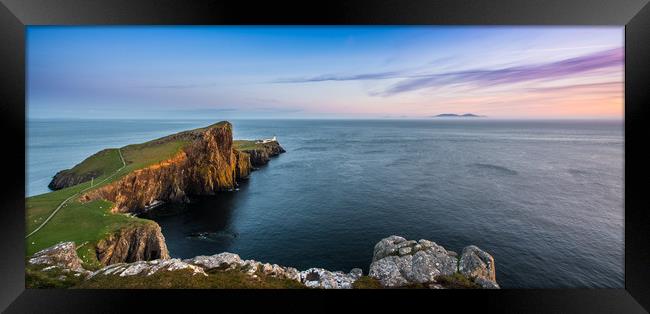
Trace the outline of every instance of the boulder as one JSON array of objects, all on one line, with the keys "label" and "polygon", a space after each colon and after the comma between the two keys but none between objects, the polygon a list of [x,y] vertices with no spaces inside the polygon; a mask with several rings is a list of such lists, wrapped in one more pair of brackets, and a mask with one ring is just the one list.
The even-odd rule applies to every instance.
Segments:
[{"label": "boulder", "polygon": [[354,269],[348,274],[338,271],[333,272],[320,268],[311,268],[304,271],[300,272],[300,281],[306,286],[310,288],[337,289],[351,289],[354,282],[361,277],[362,271],[357,268]]},{"label": "boulder", "polygon": [[459,272],[464,275],[474,280],[478,284],[485,288],[497,288],[499,287],[496,281],[496,275],[494,259],[491,255],[474,245],[471,245],[464,248],[461,254],[459,265]]},{"label": "boulder", "polygon": [[182,261],[184,262],[204,268],[206,270],[218,269],[225,270],[234,269],[242,266],[243,262],[239,255],[232,253],[225,252],[209,256],[197,256],[193,258],[184,260]]},{"label": "boulder", "polygon": [[398,287],[413,284],[431,283],[435,281],[436,277],[443,275],[450,275],[456,272],[457,266],[457,258],[448,252],[441,246],[431,241],[422,239],[418,241],[408,240],[402,237],[394,235],[383,239],[375,245],[373,257],[373,261],[370,267],[369,275],[378,280],[384,287]]},{"label": "boulder", "polygon": [[78,256],[76,250],[76,246],[74,242],[63,242],[40,251],[34,254],[28,261],[31,265],[42,265],[46,266],[44,269],[50,270],[58,267],[64,270],[85,274],[89,274],[90,272],[84,269],[81,265],[82,261]]}]

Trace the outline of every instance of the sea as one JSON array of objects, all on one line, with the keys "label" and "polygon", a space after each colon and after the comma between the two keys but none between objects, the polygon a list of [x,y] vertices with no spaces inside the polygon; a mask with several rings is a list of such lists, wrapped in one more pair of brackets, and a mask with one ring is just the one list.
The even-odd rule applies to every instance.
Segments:
[{"label": "sea", "polygon": [[[234,191],[220,193],[215,196],[193,198],[191,203],[183,205],[165,204],[146,216],[160,223],[171,257],[187,258],[199,255],[210,255],[226,251],[251,259],[304,269],[315,267],[345,271],[360,267],[367,274],[372,258],[374,245],[385,236],[398,235],[411,239],[428,239],[460,254],[464,246],[475,245],[495,256],[497,282],[504,288],[624,288],[624,124],[622,120],[499,120],[484,118],[410,120],[232,120],[235,139],[257,139],[275,136],[287,151],[256,171]],[[220,120],[32,120],[27,121],[26,195],[30,196],[48,192],[48,183],[57,171],[71,167],[101,149],[142,142],[180,131],[209,125]]]}]

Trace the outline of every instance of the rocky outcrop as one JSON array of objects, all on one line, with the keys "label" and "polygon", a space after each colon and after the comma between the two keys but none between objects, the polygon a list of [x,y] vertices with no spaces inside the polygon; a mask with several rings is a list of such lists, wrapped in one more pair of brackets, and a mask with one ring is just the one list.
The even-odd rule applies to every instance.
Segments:
[{"label": "rocky outcrop", "polygon": [[300,272],[300,281],[306,286],[310,288],[337,289],[350,289],[353,287],[353,283],[362,276],[362,270],[358,268],[354,268],[348,274],[338,271],[333,272],[320,268],[311,268],[304,271]]},{"label": "rocky outcrop", "polygon": [[76,250],[76,246],[74,242],[63,242],[35,253],[27,262],[33,265],[37,265],[46,266],[42,269],[46,271],[57,268],[87,275],[87,274],[91,273],[82,267],[82,261],[78,256]]},{"label": "rocky outcrop", "polygon": [[[417,284],[430,284],[434,287],[438,287],[437,283],[439,278],[455,274],[459,268],[459,263],[456,252],[448,251],[443,247],[431,241],[422,239],[418,241],[408,240],[402,237],[394,235],[381,240],[374,248],[373,261],[370,267],[369,276],[379,280],[384,287],[399,287]],[[474,282],[485,288],[498,288],[494,271],[494,260],[490,255],[475,246],[469,246],[464,249],[460,264],[464,266],[460,272],[463,275],[474,280]]]},{"label": "rocky outcrop", "polygon": [[179,259],[166,259],[164,260],[140,261],[132,263],[120,263],[111,265],[103,268],[89,275],[88,279],[98,275],[113,275],[122,277],[139,275],[150,276],[159,272],[170,272],[188,269],[192,272],[192,276],[197,275],[208,276],[202,268],[184,262]]},{"label": "rocky outcrop", "polygon": [[258,144],[257,143],[255,149],[241,150],[250,156],[250,161],[253,167],[259,167],[268,163],[271,157],[273,157],[285,152],[286,152],[280,145],[276,140],[271,142]]},{"label": "rocky outcrop", "polygon": [[158,224],[151,222],[152,223],[139,224],[120,229],[119,231],[98,242],[96,246],[96,252],[98,260],[104,265],[120,263],[152,260],[159,259],[168,259],[170,258],[164,237]]},{"label": "rocky outcrop", "polygon": [[98,199],[105,199],[114,203],[113,212],[140,212],[156,201],[171,202],[186,202],[189,195],[212,195],[219,191],[232,190],[237,186],[237,181],[247,177],[252,169],[249,156],[245,152],[240,152],[233,148],[232,125],[227,122],[221,122],[209,127],[176,134],[147,144],[155,145],[165,141],[176,140],[182,140],[190,142],[176,155],[170,159],[130,173],[117,181],[105,186],[86,193],[80,197],[83,202]]},{"label": "rocky outcrop", "polygon": [[[116,243],[122,243],[120,235],[110,243],[111,256],[121,256],[126,262],[117,262],[94,272],[87,271],[82,268],[73,243],[63,243],[36,253],[28,263],[64,268],[69,271],[82,272],[84,277],[91,278],[99,275],[106,276],[141,276],[144,281],[147,277],[160,272],[188,271],[180,276],[208,276],[216,272],[240,272],[252,279],[271,277],[279,278],[297,282],[309,288],[336,289],[350,289],[361,278],[376,280],[382,287],[391,288],[409,286],[439,289],[459,287],[457,283],[450,282],[450,278],[460,277],[464,281],[471,280],[470,284],[463,287],[480,288],[500,288],[496,282],[494,267],[494,258],[476,246],[469,246],[464,249],[459,261],[456,254],[429,240],[410,241],[398,236],[391,236],[382,240],[376,244],[368,278],[364,277],[362,269],[354,268],[348,273],[317,268],[300,271],[295,268],[251,260],[243,260],[239,255],[226,252],[208,256],[198,256],[186,260],[163,258],[146,261],[127,262],[130,255],[118,252],[132,252],[131,248],[125,248]],[[133,251],[142,252],[137,246]]]},{"label": "rocky outcrop", "polygon": [[459,272],[467,277],[472,279],[483,288],[499,288],[499,286],[496,282],[496,271],[493,257],[479,248],[473,245],[464,248],[459,261]]},{"label": "rocky outcrop", "polygon": [[384,287],[397,287],[404,286],[415,283],[431,283],[435,282],[438,276],[451,275],[456,272],[457,266],[456,253],[446,251],[443,247],[435,243],[424,239],[417,241],[409,240],[408,242],[405,238],[397,236],[390,236],[377,243],[374,250],[373,261],[370,267],[370,276],[379,280]]},{"label": "rocky outcrop", "polygon": [[198,256],[191,259],[187,259],[182,262],[184,262],[201,267],[207,271],[214,270],[237,270],[245,272],[254,278],[259,273],[266,276],[294,280],[299,282],[310,288],[337,289],[350,289],[355,281],[362,276],[362,270],[357,268],[353,270],[348,274],[338,271],[334,272],[319,268],[311,268],[301,272],[292,267],[286,267],[275,264],[263,263],[253,260],[243,260],[236,254],[226,252],[210,256]]},{"label": "rocky outcrop", "polygon": [[201,267],[207,271],[216,270],[220,270],[224,271],[229,270],[237,270],[245,272],[251,276],[255,276],[256,272],[273,277],[296,280],[299,281],[300,277],[300,274],[298,270],[292,267],[285,267],[275,264],[263,263],[253,260],[242,260],[239,255],[231,253],[226,252],[208,256],[198,256],[191,259],[183,260],[184,262]]}]

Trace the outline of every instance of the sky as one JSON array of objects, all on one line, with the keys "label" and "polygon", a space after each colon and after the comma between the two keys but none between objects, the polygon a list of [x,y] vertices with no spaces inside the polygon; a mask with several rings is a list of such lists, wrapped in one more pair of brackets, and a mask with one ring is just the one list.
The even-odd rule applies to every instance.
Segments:
[{"label": "sky", "polygon": [[624,114],[624,27],[562,27],[425,26],[309,27],[159,26],[110,27],[74,26],[27,26],[27,119],[58,118],[121,118],[140,119],[177,118],[227,119],[236,118],[425,118],[444,113],[471,113],[497,118],[622,118]]}]

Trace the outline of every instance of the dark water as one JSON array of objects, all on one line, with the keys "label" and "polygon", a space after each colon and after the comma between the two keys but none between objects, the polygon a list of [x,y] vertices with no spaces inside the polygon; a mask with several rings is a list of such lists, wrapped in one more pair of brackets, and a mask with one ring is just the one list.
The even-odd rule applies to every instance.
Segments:
[{"label": "dark water", "polygon": [[[429,239],[459,253],[465,245],[475,244],[495,256],[498,281],[504,288],[623,287],[623,161],[623,123],[613,121],[534,121],[446,120],[391,121],[309,120],[233,121],[236,138],[258,138],[276,135],[287,151],[256,172],[235,192],[199,199],[186,206],[164,206],[154,218],[161,226],[172,256],[185,257],[229,251],[248,258],[300,268],[317,267],[348,271],[355,266],[368,270],[374,244],[383,237],[395,234],[411,239]],[[55,171],[52,164],[69,166],[101,148],[147,140],[176,131],[210,124],[202,121],[150,122],[121,121],[119,127],[86,132],[82,139],[73,135],[63,140],[73,145],[51,150],[46,167],[38,162],[42,156],[34,156],[34,152],[49,151],[48,139],[34,138],[39,126],[30,124],[30,149],[29,170],[29,190],[43,192],[43,173]],[[73,133],[76,124],[59,125],[53,129]],[[57,133],[50,133],[49,140],[60,140]],[[74,151],[71,155],[57,150]]]}]

